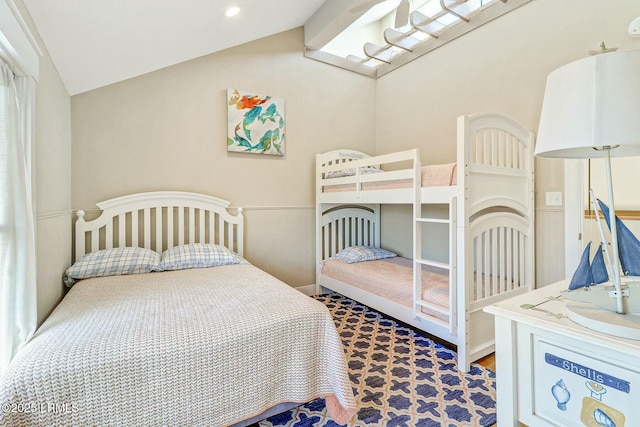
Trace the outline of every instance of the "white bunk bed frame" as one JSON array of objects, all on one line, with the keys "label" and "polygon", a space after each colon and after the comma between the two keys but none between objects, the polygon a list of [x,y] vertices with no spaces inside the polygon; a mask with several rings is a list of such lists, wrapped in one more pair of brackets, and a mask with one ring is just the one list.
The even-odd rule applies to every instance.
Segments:
[{"label": "white bunk bed frame", "polygon": [[[533,134],[509,116],[497,113],[481,113],[457,118],[457,186],[420,187],[420,152],[416,149],[372,157],[354,150],[338,150],[316,155],[316,277],[318,285],[340,293],[457,346],[459,369],[468,371],[471,363],[494,351],[494,335],[493,316],[485,314],[481,308],[534,289],[534,195]],[[345,247],[357,245],[380,246],[380,204],[413,204],[413,246],[414,304],[410,308],[322,274],[322,263]],[[421,265],[442,267],[449,270],[449,310],[421,300]],[[444,263],[422,258],[422,227],[429,223],[447,224],[449,228],[449,263]],[[412,183],[410,188],[371,190],[363,189],[363,184],[390,181],[409,178]],[[449,215],[447,219],[423,216],[421,207],[425,204],[448,204]],[[388,165],[399,162],[410,162],[412,167],[369,174],[360,173],[364,168]],[[340,184],[356,185],[354,191],[324,192],[322,187]],[[327,178],[328,172],[354,168],[355,175],[337,178]],[[448,322],[424,313],[423,307],[448,315]],[[475,270],[498,272],[480,278],[474,292]]]},{"label": "white bunk bed frame", "polygon": [[237,215],[233,215],[228,212],[230,202],[214,197],[195,193],[171,191],[158,191],[132,194],[96,203],[101,212],[100,216],[90,221],[84,219],[85,213],[82,209],[78,211],[75,226],[75,261],[79,260],[84,254],[102,249],[125,247],[143,247],[160,253],[169,248],[189,243],[209,243],[222,245],[243,256],[244,240],[242,207],[237,209]]}]

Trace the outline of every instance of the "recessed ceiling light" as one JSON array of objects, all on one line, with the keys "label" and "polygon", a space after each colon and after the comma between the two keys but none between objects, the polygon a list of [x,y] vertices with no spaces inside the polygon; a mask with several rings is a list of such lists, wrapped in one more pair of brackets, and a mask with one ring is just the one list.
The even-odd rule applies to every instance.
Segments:
[{"label": "recessed ceiling light", "polygon": [[236,15],[240,12],[240,8],[236,6],[232,6],[234,7],[230,7],[226,12],[226,16],[228,17],[232,17]]}]

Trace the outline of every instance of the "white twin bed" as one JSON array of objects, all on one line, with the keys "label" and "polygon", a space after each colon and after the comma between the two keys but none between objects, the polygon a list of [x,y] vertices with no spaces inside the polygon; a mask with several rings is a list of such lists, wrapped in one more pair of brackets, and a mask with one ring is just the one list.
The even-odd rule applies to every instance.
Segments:
[{"label": "white twin bed", "polygon": [[342,345],[327,308],[243,260],[243,220],[241,212],[236,217],[227,213],[228,202],[196,193],[156,192],[127,196],[99,203],[102,213],[96,220],[86,222],[81,211],[76,226],[76,264],[67,271],[67,282],[74,286],[13,362],[0,383],[0,425],[25,426],[56,425],[110,425],[114,426],[161,425],[243,426],[318,397],[326,397],[328,410],[337,423],[346,422],[356,410]]},{"label": "white twin bed", "polygon": [[[483,307],[534,288],[534,239],[533,134],[510,117],[495,112],[458,117],[457,162],[445,165],[421,166],[419,150],[415,149],[372,157],[353,150],[338,150],[316,155],[316,172],[317,229],[316,238],[317,284],[349,297],[457,346],[459,368],[467,372],[472,362],[492,352],[494,348],[493,317],[483,312]],[[395,257],[380,259],[366,250],[380,247],[381,207],[385,204],[404,204],[412,206],[413,228],[413,259]],[[349,263],[336,259],[355,248],[361,248],[367,261]],[[430,237],[426,232],[434,227],[446,227],[447,241]],[[447,253],[445,261],[430,259],[430,254],[437,252],[439,246]],[[441,214],[442,209],[429,210],[434,206],[445,207],[446,215]]]}]

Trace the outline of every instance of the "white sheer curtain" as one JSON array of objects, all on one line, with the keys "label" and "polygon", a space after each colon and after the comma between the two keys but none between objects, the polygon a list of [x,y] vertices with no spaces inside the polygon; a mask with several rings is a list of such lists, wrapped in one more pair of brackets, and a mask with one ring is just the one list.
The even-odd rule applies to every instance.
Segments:
[{"label": "white sheer curtain", "polygon": [[16,86],[16,77],[7,64],[0,60],[0,373],[4,372],[12,358],[31,336],[37,325],[35,225],[34,226],[33,198],[31,184],[31,159],[30,140],[31,112],[34,87],[30,79],[25,79]]}]

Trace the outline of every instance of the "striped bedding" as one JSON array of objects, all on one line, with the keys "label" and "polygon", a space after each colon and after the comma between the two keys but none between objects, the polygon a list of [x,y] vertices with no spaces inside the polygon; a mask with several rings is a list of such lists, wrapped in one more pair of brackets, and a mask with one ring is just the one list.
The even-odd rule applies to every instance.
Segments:
[{"label": "striped bedding", "polygon": [[324,305],[300,293],[252,265],[245,264],[199,269],[86,279],[77,283],[14,360],[0,382],[1,425],[24,426],[60,425],[161,426],[226,426],[250,419],[278,404],[289,402],[306,402],[321,396],[326,397],[330,414],[338,424],[345,423],[356,412],[353,394],[347,373],[343,349],[330,314]]}]

